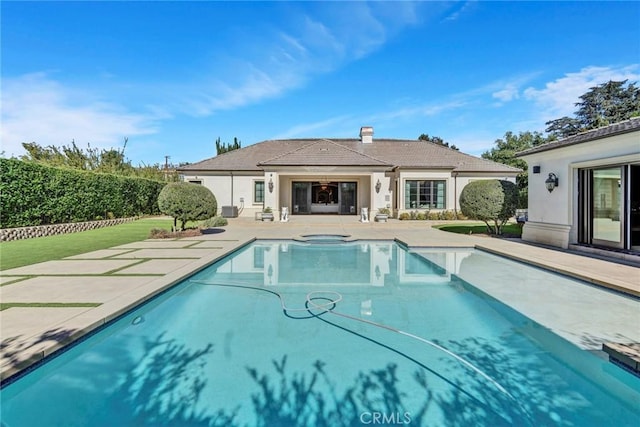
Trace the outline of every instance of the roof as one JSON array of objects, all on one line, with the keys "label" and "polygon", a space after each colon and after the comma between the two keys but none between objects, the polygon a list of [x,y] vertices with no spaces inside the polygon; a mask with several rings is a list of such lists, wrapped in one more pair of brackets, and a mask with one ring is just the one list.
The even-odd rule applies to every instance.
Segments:
[{"label": "roof", "polygon": [[640,117],[636,117],[610,125],[596,129],[587,131],[562,139],[541,145],[516,153],[517,158],[535,153],[547,151],[559,148],[597,140],[640,130]]},{"label": "roof", "polygon": [[267,140],[236,150],[230,151],[196,163],[180,167],[179,170],[216,171],[262,171],[265,167],[286,166],[363,166],[388,168],[447,169],[457,172],[477,172],[518,173],[520,169],[466,154],[431,142],[416,140],[382,139],[374,139],[372,143],[363,143],[358,139],[336,139],[314,138],[307,139]]},{"label": "roof", "polygon": [[323,139],[307,144],[301,144],[298,148],[258,163],[259,166],[296,166],[300,165],[317,166],[329,165],[342,166],[375,166],[392,167],[393,165],[346,146],[327,139]]}]

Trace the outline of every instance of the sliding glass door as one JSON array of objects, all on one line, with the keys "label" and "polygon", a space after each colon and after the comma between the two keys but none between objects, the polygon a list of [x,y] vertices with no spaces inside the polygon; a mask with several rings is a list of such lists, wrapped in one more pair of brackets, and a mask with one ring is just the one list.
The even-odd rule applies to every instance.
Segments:
[{"label": "sliding glass door", "polygon": [[348,215],[351,214],[356,214],[357,206],[357,182],[341,182],[339,187],[340,189],[339,198],[340,210],[340,214]]},{"label": "sliding glass door", "polygon": [[292,196],[293,214],[307,214],[311,213],[311,182],[293,182],[292,187]]},{"label": "sliding glass door", "polygon": [[604,169],[593,169],[592,182],[593,206],[592,217],[593,243],[596,244],[624,248],[624,199],[622,191],[622,185],[624,176],[623,167],[613,167]]}]

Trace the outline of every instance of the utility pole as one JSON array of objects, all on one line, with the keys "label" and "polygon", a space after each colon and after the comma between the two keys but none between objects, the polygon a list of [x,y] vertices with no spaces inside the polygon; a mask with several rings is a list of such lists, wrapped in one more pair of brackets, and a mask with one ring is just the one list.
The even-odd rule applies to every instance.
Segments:
[{"label": "utility pole", "polygon": [[170,158],[170,156],[166,155],[165,156],[165,165],[164,180],[167,181],[168,179],[168,169],[169,165],[168,161]]}]

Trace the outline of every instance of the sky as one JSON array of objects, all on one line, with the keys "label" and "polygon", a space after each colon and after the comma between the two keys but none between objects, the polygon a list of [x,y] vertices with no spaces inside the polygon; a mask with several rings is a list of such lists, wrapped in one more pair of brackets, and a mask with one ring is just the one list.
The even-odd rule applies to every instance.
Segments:
[{"label": "sky", "polygon": [[574,114],[580,96],[595,86],[610,80],[640,81],[640,2],[484,1],[419,2],[309,1],[117,1],[23,2],[3,0],[0,4],[1,36],[0,104],[1,108],[0,147],[4,157],[24,155],[23,142],[60,146],[75,143],[82,148],[122,149],[127,137],[125,156],[135,164],[164,164],[166,155],[171,163],[197,162],[216,155],[215,139],[231,143],[236,136],[244,147],[268,139],[297,138],[357,138],[361,126],[374,126],[374,138],[416,139],[423,133],[441,138],[469,154],[480,155],[508,132],[544,131],[546,121]]}]

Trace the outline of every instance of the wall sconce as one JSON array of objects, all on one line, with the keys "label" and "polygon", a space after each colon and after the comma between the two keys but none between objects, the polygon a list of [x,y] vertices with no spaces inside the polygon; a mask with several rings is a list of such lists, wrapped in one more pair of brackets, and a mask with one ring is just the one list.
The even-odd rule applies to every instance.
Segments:
[{"label": "wall sconce", "polygon": [[375,187],[376,193],[379,193],[381,188],[381,184],[382,185],[379,179],[378,179],[376,184]]},{"label": "wall sconce", "polygon": [[271,177],[268,183],[268,188],[270,193],[272,193],[273,192],[274,184],[272,180],[272,179]]},{"label": "wall sconce", "polygon": [[558,186],[558,181],[559,183],[558,177],[553,173],[549,173],[548,177],[545,181],[545,184],[548,191],[551,192],[555,189],[554,188]]}]

